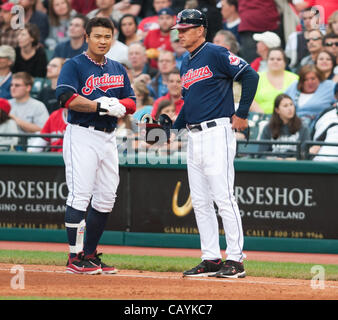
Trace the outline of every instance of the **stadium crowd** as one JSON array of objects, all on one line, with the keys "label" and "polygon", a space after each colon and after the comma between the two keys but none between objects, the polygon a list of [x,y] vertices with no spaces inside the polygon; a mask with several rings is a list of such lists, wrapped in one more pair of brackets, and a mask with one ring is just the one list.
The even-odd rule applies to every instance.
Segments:
[{"label": "stadium crowd", "polygon": [[[306,140],[315,142],[308,149],[310,159],[317,160],[338,161],[338,146],[323,146],[323,142],[338,144],[338,0],[145,0],[14,0],[0,2],[0,150],[20,150],[20,139],[5,134],[25,133],[30,134],[63,134],[67,124],[67,111],[59,108],[55,95],[56,83],[63,64],[66,60],[84,52],[88,48],[85,39],[85,27],[88,20],[94,17],[107,17],[114,23],[115,37],[111,48],[106,56],[119,62],[126,68],[136,96],[137,112],[120,120],[116,134],[122,141],[132,133],[136,137],[144,117],[156,122],[162,113],[167,113],[173,122],[183,106],[179,69],[183,58],[188,54],[179,42],[177,30],[170,30],[179,11],[185,8],[197,8],[206,14],[208,21],[207,41],[225,47],[248,62],[259,73],[260,78],[255,98],[249,112],[249,126],[251,130],[237,134],[238,142],[249,134],[251,140],[270,140],[270,144],[260,144],[255,151],[262,158],[295,159],[295,145],[285,144],[299,142],[303,156]],[[27,151],[34,152],[46,150],[62,152],[62,138],[41,138],[31,138]],[[183,151],[185,143],[181,142],[166,147],[165,154]],[[235,82],[233,87],[235,103],[239,102],[239,83]],[[184,131],[181,136],[184,141]]]}]

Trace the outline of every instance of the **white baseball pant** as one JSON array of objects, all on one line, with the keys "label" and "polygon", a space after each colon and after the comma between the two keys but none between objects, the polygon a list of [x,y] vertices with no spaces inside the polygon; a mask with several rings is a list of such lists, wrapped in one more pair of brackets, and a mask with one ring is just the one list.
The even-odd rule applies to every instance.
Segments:
[{"label": "white baseball pant", "polygon": [[214,201],[218,208],[218,213],[222,219],[227,247],[226,249],[227,259],[241,262],[245,257],[243,250],[243,234],[241,218],[237,204],[234,195],[234,161],[236,150],[236,139],[229,118],[221,118],[213,120],[218,124],[209,129],[206,125],[208,121],[201,123],[203,131],[189,131],[188,138],[187,166],[188,170],[188,177],[192,202],[200,235],[202,256],[202,260],[209,260],[222,258],[220,249],[219,238],[219,228],[214,206]]},{"label": "white baseball pant", "polygon": [[66,169],[66,180],[69,193],[66,201],[67,205],[81,211],[86,211],[92,197],[91,204],[93,208],[100,212],[105,212],[110,213],[114,205],[116,196],[116,192],[119,182],[119,175],[118,154],[115,133],[107,133],[95,130],[91,127],[87,128],[81,127],[77,125],[68,124],[65,132],[63,146],[63,153]]}]

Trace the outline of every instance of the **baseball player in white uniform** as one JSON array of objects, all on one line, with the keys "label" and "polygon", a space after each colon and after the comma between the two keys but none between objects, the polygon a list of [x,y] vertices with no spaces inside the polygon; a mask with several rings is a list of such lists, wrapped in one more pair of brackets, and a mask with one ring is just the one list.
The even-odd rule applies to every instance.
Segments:
[{"label": "baseball player in white uniform", "polygon": [[[182,83],[182,92],[184,104],[172,128],[177,129],[188,128],[188,144],[187,161],[188,177],[192,202],[200,235],[202,257],[202,262],[194,268],[183,272],[184,276],[209,276],[238,278],[245,277],[243,262],[245,256],[243,252],[243,233],[240,212],[234,196],[234,161],[236,150],[235,130],[244,130],[247,126],[247,117],[249,108],[255,95],[258,82],[258,75],[247,63],[224,48],[205,41],[207,19],[203,13],[195,9],[185,9],[178,14],[177,23],[173,28],[178,29],[180,44],[187,49],[190,54],[185,57],[180,70]],[[215,213],[214,201],[218,208],[218,213],[222,220],[227,244],[226,252],[227,258],[223,263],[219,242],[219,227],[217,217]],[[234,80],[241,81],[243,89],[239,106],[235,114],[232,86]]]},{"label": "baseball player in white uniform", "polygon": [[[114,28],[110,20],[103,18],[92,18],[86,26],[86,40],[89,45],[87,51],[67,61],[64,65],[59,76],[56,94],[62,106],[68,108],[68,123],[64,138],[63,153],[66,170],[66,180],[69,191],[65,219],[70,252],[66,272],[81,274],[116,273],[117,271],[113,266],[109,266],[102,262],[96,249],[106,224],[107,219],[114,205],[119,178],[118,156],[115,133],[118,118],[135,111],[135,96],[124,68],[121,64],[105,57],[112,44]],[[85,239],[83,240],[85,230]]]}]

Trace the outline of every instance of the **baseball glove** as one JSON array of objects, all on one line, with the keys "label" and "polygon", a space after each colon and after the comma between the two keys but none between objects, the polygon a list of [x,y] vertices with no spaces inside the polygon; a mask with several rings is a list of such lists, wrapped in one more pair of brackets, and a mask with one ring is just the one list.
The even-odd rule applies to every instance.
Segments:
[{"label": "baseball glove", "polygon": [[149,144],[159,143],[162,144],[168,142],[170,137],[170,130],[172,127],[172,121],[168,115],[164,114],[160,115],[158,121],[153,120],[153,118],[148,113],[141,118],[139,125],[141,129],[141,138]]}]

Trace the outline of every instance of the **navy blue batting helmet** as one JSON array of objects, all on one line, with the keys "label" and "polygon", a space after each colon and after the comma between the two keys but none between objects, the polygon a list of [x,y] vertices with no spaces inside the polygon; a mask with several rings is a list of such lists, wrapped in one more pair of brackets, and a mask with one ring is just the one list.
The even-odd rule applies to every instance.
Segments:
[{"label": "navy blue batting helmet", "polygon": [[200,11],[196,9],[184,9],[183,11],[179,12],[177,16],[176,23],[172,28],[173,29],[182,29],[201,26],[207,27],[207,19],[205,14]]}]

